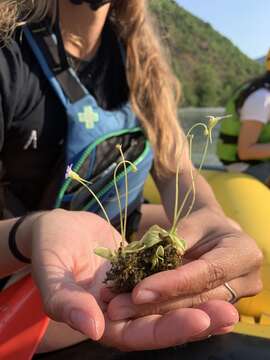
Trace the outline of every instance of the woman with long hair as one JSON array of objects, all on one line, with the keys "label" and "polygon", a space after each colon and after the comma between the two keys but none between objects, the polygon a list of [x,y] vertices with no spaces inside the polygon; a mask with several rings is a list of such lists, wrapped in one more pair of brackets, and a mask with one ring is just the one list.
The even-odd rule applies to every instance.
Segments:
[{"label": "woman with long hair", "polygon": [[[135,287],[132,293],[116,296],[105,292],[103,282],[109,264],[93,255],[93,250],[98,246],[115,248],[111,233],[119,244],[120,234],[101,218],[101,214],[95,200],[87,201],[81,188],[64,179],[65,168],[72,163],[75,170],[88,179],[106,207],[113,225],[119,214],[111,204],[114,194],[107,190],[119,157],[114,145],[121,143],[126,159],[137,163],[139,171],[129,175],[130,191],[128,210],[128,228],[141,234],[154,222],[168,228],[173,220],[176,177],[176,170],[180,162],[179,201],[183,201],[184,196],[190,188],[192,168],[184,136],[178,124],[177,113],[180,88],[166,60],[167,54],[162,50],[145,0],[105,0],[13,1],[7,0],[0,3],[2,38],[5,44],[0,51],[0,138],[2,169],[2,211],[0,253],[0,276],[9,276],[31,262],[30,269],[40,290],[46,312],[53,319],[38,351],[53,351],[89,338],[122,350],[141,350],[163,348],[205,338],[210,335],[229,332],[237,320],[237,312],[230,303],[241,297],[257,293],[260,289],[259,269],[261,262],[261,253],[254,242],[238,226],[225,216],[206,181],[193,169],[197,197],[191,212],[181,223],[181,235],[187,242],[186,264],[177,269],[156,274],[145,279]],[[141,205],[141,193],[145,179],[150,170],[161,195],[163,206]],[[10,31],[20,24],[11,38]],[[191,204],[191,199],[184,208],[187,212]]]}]

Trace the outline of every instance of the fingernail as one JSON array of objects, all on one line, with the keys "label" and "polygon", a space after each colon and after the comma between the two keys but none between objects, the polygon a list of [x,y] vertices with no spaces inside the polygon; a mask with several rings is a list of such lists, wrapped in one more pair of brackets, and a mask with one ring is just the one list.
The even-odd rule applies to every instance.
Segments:
[{"label": "fingernail", "polygon": [[212,334],[215,335],[219,335],[226,334],[233,331],[235,323],[234,325],[226,327],[224,327],[212,330]]},{"label": "fingernail", "polygon": [[150,303],[155,301],[159,299],[160,297],[161,296],[157,293],[150,290],[140,290],[136,295],[136,303]]},{"label": "fingernail", "polygon": [[122,307],[116,312],[111,315],[110,314],[110,319],[114,321],[116,321],[128,319],[133,317],[138,313],[135,310],[129,307]]},{"label": "fingernail", "polygon": [[93,340],[97,340],[98,339],[97,326],[95,320],[89,317],[89,315],[82,311],[81,310],[73,309],[70,313],[70,317],[71,326],[77,330],[88,336]]}]

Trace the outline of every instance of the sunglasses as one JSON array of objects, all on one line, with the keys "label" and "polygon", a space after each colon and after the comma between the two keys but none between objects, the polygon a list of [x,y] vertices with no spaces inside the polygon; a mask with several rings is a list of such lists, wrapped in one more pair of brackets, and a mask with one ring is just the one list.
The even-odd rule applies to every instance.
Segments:
[{"label": "sunglasses", "polygon": [[88,3],[92,10],[96,11],[98,9],[102,6],[113,1],[114,0],[69,0],[74,4],[75,4],[79,5],[85,2],[86,3]]}]

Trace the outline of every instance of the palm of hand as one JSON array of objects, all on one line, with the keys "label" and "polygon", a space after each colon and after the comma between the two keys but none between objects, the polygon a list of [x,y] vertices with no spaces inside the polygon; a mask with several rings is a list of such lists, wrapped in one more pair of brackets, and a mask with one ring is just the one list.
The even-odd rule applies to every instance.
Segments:
[{"label": "palm of hand", "polygon": [[38,218],[33,227],[32,273],[41,292],[45,310],[52,319],[66,323],[94,339],[99,339],[104,330],[105,322],[102,310],[105,310],[104,304],[100,299],[99,295],[109,266],[108,262],[94,254],[94,249],[99,246],[114,248],[120,241],[120,236],[116,230],[112,235],[112,228],[102,219],[96,215],[83,212],[68,212],[61,210],[56,210]]}]

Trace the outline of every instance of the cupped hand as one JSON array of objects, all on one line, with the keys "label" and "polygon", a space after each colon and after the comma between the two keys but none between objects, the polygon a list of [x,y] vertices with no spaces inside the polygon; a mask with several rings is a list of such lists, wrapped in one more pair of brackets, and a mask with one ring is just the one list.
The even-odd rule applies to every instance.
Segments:
[{"label": "cupped hand", "polygon": [[94,249],[101,246],[113,249],[119,245],[121,239],[120,234],[111,227],[106,221],[94,214],[83,212],[72,212],[58,209],[46,213],[38,217],[34,222],[32,228],[32,273],[35,281],[40,290],[45,310],[49,317],[56,321],[63,322],[94,340],[100,339],[104,332],[105,323],[104,314],[104,304],[100,299],[100,290],[104,285],[104,280],[109,266],[108,262],[94,254]]},{"label": "cupped hand", "polygon": [[109,264],[105,261],[93,254],[93,250],[99,246],[114,248],[120,241],[120,235],[109,226],[104,220],[95,215],[83,212],[69,212],[62,210],[54,210],[38,217],[34,222],[32,228],[32,270],[34,278],[41,292],[45,310],[50,317],[56,321],[63,322],[94,340],[99,340],[103,344],[127,351],[138,350],[156,349],[173,346],[206,337],[218,329],[231,327],[237,320],[237,313],[231,305],[223,302],[213,302],[194,309],[178,309],[162,315],[155,314],[143,316],[138,319],[114,321],[107,316],[106,305],[100,298],[101,289],[105,287],[103,283]]},{"label": "cupped hand", "polygon": [[[179,233],[187,242],[188,249],[185,255],[185,263],[177,269],[163,272],[153,275],[145,279],[136,286],[131,294],[122,294],[116,297],[108,291],[103,291],[103,300],[109,302],[108,315],[113,320],[129,319],[154,314],[163,314],[180,309],[200,306],[202,304],[206,304],[213,299],[229,301],[234,300],[232,294],[223,283],[228,283],[237,295],[237,299],[257,294],[262,288],[259,271],[262,261],[262,255],[254,240],[242,231],[240,227],[231,220],[227,219],[218,212],[202,210],[193,213],[182,222]],[[222,326],[219,331],[223,332]]]}]

